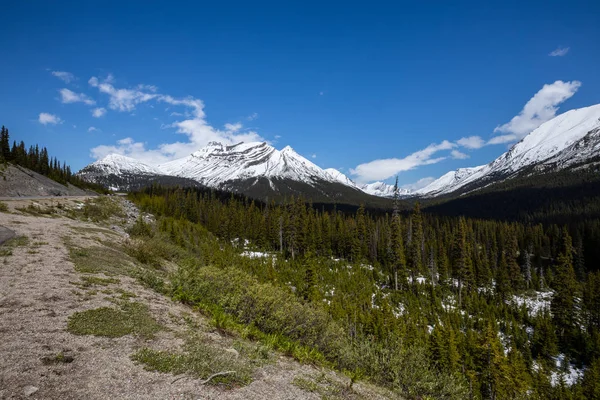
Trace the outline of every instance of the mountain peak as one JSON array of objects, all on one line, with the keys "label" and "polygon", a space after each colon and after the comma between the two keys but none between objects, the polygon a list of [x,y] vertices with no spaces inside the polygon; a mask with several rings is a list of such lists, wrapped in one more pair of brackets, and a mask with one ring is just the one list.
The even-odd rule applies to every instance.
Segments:
[{"label": "mountain peak", "polygon": [[461,168],[455,171],[450,171],[420,190],[416,191],[417,195],[433,196],[451,193],[460,189],[468,187],[474,190],[500,180],[508,179],[515,176],[532,167],[557,168],[564,168],[576,163],[582,163],[595,156],[600,145],[595,137],[593,143],[582,143],[589,134],[600,128],[600,104],[567,111],[540,125],[498,158],[488,164],[476,167],[466,168]]}]

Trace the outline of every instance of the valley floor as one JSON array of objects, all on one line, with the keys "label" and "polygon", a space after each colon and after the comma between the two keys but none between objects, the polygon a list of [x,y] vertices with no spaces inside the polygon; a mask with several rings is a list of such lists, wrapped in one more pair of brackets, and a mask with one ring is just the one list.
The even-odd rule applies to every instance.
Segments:
[{"label": "valley floor", "polygon": [[[327,396],[331,398],[387,398],[386,392],[365,384],[355,384],[352,390],[347,390],[349,379],[336,373],[300,364],[272,351],[270,360],[253,369],[250,383],[244,386],[239,385],[203,384],[202,378],[149,371],[130,357],[143,348],[176,352],[182,349],[191,331],[213,348],[232,357],[245,357],[244,352],[234,349],[254,344],[221,333],[212,327],[202,315],[144,286],[127,274],[78,271],[73,262],[73,249],[103,249],[108,254],[126,243],[127,235],[124,231],[125,219],[102,226],[61,215],[62,211],[81,208],[83,198],[7,201],[9,212],[0,212],[0,225],[15,231],[16,236],[0,247],[0,399],[34,398],[55,399],[266,399],[317,399]],[[97,336],[70,333],[69,322],[76,313],[105,307],[113,309],[132,303],[142,304],[147,310],[153,325],[161,328],[149,335],[126,334],[116,337]],[[61,212],[49,215],[20,211],[33,203],[38,207],[53,207]],[[127,256],[123,254],[123,263],[127,263]]]}]

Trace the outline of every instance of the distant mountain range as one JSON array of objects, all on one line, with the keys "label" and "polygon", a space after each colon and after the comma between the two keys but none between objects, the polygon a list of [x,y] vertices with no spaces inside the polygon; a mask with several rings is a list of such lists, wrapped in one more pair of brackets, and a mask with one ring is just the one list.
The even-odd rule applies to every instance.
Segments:
[{"label": "distant mountain range", "polygon": [[[317,201],[368,201],[372,196],[393,197],[394,187],[381,181],[360,186],[336,169],[323,169],[301,156],[288,146],[279,151],[265,142],[241,143],[231,146],[212,141],[205,147],[183,158],[158,165],[150,165],[126,156],[112,154],[83,168],[78,175],[86,180],[102,184],[114,190],[133,190],[152,182],[167,184],[198,185],[241,193],[258,198],[265,198],[292,195],[302,195]],[[449,172],[425,187],[412,192],[401,188],[398,193],[403,197],[432,197],[461,194],[477,190],[501,181],[570,168],[581,168],[600,161],[600,104],[589,107],[568,111],[541,125],[500,157],[488,164]]]}]

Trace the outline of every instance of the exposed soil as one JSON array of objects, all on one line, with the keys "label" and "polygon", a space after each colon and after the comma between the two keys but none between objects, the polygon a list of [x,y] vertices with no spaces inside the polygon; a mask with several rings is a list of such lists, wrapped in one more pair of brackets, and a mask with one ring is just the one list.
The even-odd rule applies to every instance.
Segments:
[{"label": "exposed soil", "polygon": [[[99,241],[124,242],[124,231],[64,217],[35,216],[20,213],[14,209],[26,207],[32,200],[6,201],[12,213],[0,213],[0,225],[15,231],[17,236],[27,236],[27,244],[11,247],[12,254],[0,257],[0,398],[5,399],[155,399],[320,399],[320,395],[292,384],[295,377],[321,374],[316,368],[298,363],[286,357],[276,356],[276,361],[257,369],[249,385],[231,389],[219,386],[202,385],[201,380],[188,377],[177,380],[170,374],[146,371],[143,367],[131,360],[130,356],[142,347],[166,350],[180,349],[183,343],[182,334],[190,324],[183,319],[192,317],[197,325],[207,327],[203,317],[189,308],[140,285],[135,279],[125,276],[116,276],[120,282],[97,288],[97,293],[87,292],[74,283],[80,282],[83,274],[75,270],[65,243],[65,237],[74,245],[82,247],[98,246]],[[150,340],[131,335],[114,338],[74,335],[67,331],[67,320],[74,312],[114,305],[110,294],[104,294],[102,290],[114,293],[121,289],[134,294],[137,301],[147,304],[151,314],[165,328]],[[351,398],[384,398],[385,392],[366,384],[357,384]],[[57,199],[52,202],[62,202],[62,207],[76,207],[80,199]],[[344,385],[348,383],[348,379],[330,371],[326,375]],[[229,340],[212,331],[211,337],[224,343]],[[100,278],[108,278],[102,274],[94,274]]]},{"label": "exposed soil", "polygon": [[46,177],[28,169],[10,164],[10,165],[0,165],[0,198],[15,197],[48,196],[82,196],[91,194],[81,189],[69,184],[65,186]]}]

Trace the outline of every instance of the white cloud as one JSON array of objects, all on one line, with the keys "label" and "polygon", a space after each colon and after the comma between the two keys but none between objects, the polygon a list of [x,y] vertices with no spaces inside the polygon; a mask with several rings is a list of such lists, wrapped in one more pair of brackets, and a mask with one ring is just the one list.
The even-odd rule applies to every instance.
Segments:
[{"label": "white cloud", "polygon": [[71,103],[82,102],[89,106],[94,105],[97,103],[86,95],[82,93],[77,93],[65,88],[58,90],[61,95],[61,102],[65,104]]},{"label": "white cloud", "polygon": [[66,83],[70,83],[76,79],[74,75],[72,73],[64,71],[52,71],[51,74],[56,77],[60,79]]},{"label": "white cloud", "polygon": [[105,115],[107,111],[105,108],[100,107],[92,110],[92,116],[96,118],[99,118]]},{"label": "white cloud", "polygon": [[99,131],[99,129],[93,126],[91,126],[88,128],[88,132],[95,132]]},{"label": "white cloud", "polygon": [[39,123],[43,124],[44,125],[53,124],[53,125],[62,123],[63,122],[58,116],[48,113],[46,113],[42,112],[41,114],[40,112],[38,119]]},{"label": "white cloud", "polygon": [[170,116],[183,116],[184,114],[177,112],[172,112],[171,111]]},{"label": "white cloud", "polygon": [[259,116],[259,114],[255,112],[253,113],[247,117],[247,120],[250,121],[256,120]]},{"label": "white cloud", "polygon": [[[138,88],[132,89],[118,89],[113,86],[114,78],[110,75],[101,82],[97,77],[91,77],[88,82],[93,87],[97,88],[102,93],[109,95],[109,108],[123,112],[125,111],[130,112],[135,109],[136,105],[153,99],[157,97],[157,95],[153,93],[148,93]],[[148,85],[143,85],[143,89],[147,89]]]},{"label": "white cloud", "polygon": [[413,191],[423,188],[430,184],[432,182],[436,180],[436,178],[432,177],[426,177],[420,179],[416,182],[410,184],[402,185],[401,188],[406,189]]},{"label": "white cloud", "polygon": [[469,155],[459,151],[455,149],[456,150],[452,150],[450,154],[453,159],[465,159],[469,158]]},{"label": "white cloud", "polygon": [[464,137],[458,140],[456,143],[461,146],[470,149],[478,149],[484,146],[485,145],[485,141],[479,136],[471,136],[469,137]]},{"label": "white cloud", "polygon": [[560,57],[564,56],[569,52],[570,48],[569,47],[565,47],[563,48],[559,47],[548,54],[550,55],[548,56],[556,57]]},{"label": "white cloud", "polygon": [[317,155],[316,154],[312,154],[311,157],[311,158],[316,159],[317,157]]},{"label": "white cloud", "polygon": [[234,132],[238,132],[241,128],[242,130],[242,124],[238,122],[238,123],[233,124],[229,123],[226,123],[224,126],[226,130],[226,131],[234,133]]},{"label": "white cloud", "polygon": [[355,169],[350,169],[350,173],[355,176],[357,181],[360,183],[379,180],[385,180],[401,172],[411,170],[419,166],[434,164],[446,159],[448,157],[440,157],[432,158],[437,153],[444,150],[451,150],[458,145],[445,140],[437,144],[431,144],[424,149],[420,150],[400,159],[396,158],[375,160],[370,162],[358,165]]},{"label": "white cloud", "polygon": [[120,141],[115,145],[104,145],[93,148],[90,155],[95,158],[100,158],[112,152],[137,158],[151,164],[155,164],[186,156],[212,141],[216,141],[226,144],[233,144],[242,142],[265,141],[256,131],[244,129],[241,122],[225,124],[223,129],[214,128],[206,120],[203,101],[194,97],[176,98],[169,95],[157,93],[155,87],[147,85],[139,85],[132,89],[117,88],[113,85],[114,79],[110,74],[108,78],[101,81],[96,77],[90,78],[89,83],[92,87],[97,87],[101,92],[109,95],[109,108],[120,111],[131,111],[135,109],[136,105],[150,101],[166,103],[171,106],[184,107],[185,113],[171,112],[171,116],[185,116],[183,119],[167,125],[161,125],[161,129],[168,128],[174,128],[179,133],[185,135],[186,140],[169,143],[164,143],[153,149],[148,149],[145,143],[137,142],[131,138],[127,138]]},{"label": "white cloud", "polygon": [[506,143],[515,140],[519,140],[543,123],[555,117],[559,105],[574,95],[581,85],[581,82],[577,81],[564,82],[559,80],[551,84],[546,84],[529,100],[519,114],[511,119],[511,121],[495,128],[493,133],[501,133],[506,134],[491,139],[488,144]]}]

